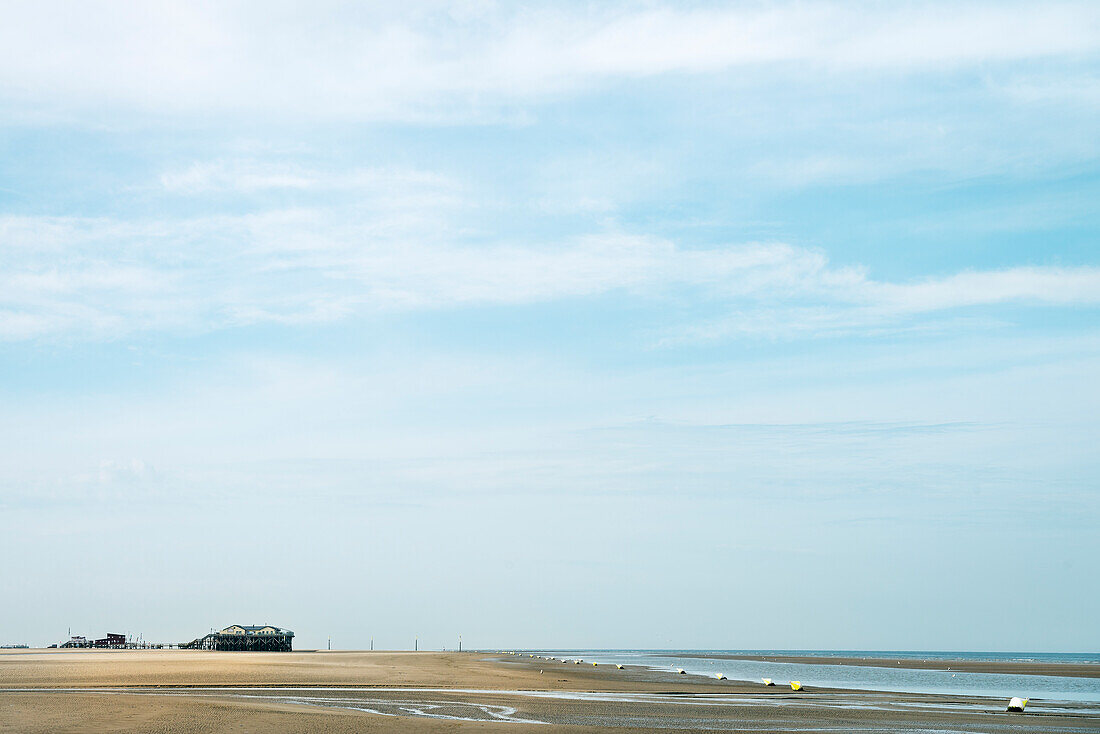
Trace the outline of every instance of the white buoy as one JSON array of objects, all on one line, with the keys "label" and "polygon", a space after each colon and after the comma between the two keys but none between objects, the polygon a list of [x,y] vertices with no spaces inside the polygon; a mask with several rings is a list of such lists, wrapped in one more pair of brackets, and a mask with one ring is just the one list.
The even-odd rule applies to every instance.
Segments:
[{"label": "white buoy", "polygon": [[776,685],[772,679],[768,678],[762,678],[763,682],[765,686],[774,686]]},{"label": "white buoy", "polygon": [[620,664],[616,664],[616,668],[622,670],[620,669],[624,669],[624,665]]},{"label": "white buoy", "polygon": [[1012,712],[1023,713],[1029,699],[1028,698],[1012,697],[1006,710],[1008,712]]},{"label": "white buoy", "polygon": [[714,674],[715,678],[719,680],[725,680],[726,678],[722,673],[718,672]]},{"label": "white buoy", "polygon": [[686,671],[685,670],[681,668],[677,668],[677,673],[681,675],[686,675]]}]

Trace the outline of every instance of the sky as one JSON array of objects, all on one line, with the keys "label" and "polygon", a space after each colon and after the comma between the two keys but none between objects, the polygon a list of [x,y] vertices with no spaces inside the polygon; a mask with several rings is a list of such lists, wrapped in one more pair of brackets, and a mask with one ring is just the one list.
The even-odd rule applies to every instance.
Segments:
[{"label": "sky", "polygon": [[45,644],[115,631],[173,643],[234,623],[273,623],[296,631],[296,647],[407,649],[544,647],[1095,651],[1100,648],[1100,531],[1100,5],[1091,2],[491,3],[89,2],[0,3],[0,598],[0,644]]}]

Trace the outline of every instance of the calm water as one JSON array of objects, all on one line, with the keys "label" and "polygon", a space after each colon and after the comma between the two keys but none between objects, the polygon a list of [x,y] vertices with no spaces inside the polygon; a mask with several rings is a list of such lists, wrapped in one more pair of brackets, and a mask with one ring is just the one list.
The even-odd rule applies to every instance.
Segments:
[{"label": "calm water", "polygon": [[687,673],[713,677],[718,672],[733,680],[758,681],[765,676],[784,686],[789,680],[798,680],[808,686],[901,692],[1004,697],[1016,696],[1057,701],[1080,701],[1100,703],[1100,679],[1093,678],[922,670],[854,665],[804,664],[722,659],[714,656],[737,654],[873,658],[1004,661],[1100,664],[1100,654],[933,652],[892,651],[722,650],[707,651],[611,650],[545,650],[528,652],[558,658],[582,658],[587,662],[644,666],[656,670],[672,671],[682,667]]}]

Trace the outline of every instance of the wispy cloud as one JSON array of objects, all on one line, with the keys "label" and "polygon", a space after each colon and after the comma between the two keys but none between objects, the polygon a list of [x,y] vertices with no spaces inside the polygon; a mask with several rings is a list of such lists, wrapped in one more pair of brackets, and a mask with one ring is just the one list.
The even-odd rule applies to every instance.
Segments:
[{"label": "wispy cloud", "polygon": [[881,283],[866,283],[867,299],[885,310],[893,312],[926,312],[973,305],[996,304],[1012,301],[1042,304],[1100,304],[1100,267],[1065,268],[1061,267],[1019,267],[993,271],[970,271],[939,278],[931,278],[903,284]]},{"label": "wispy cloud", "polygon": [[741,436],[755,435],[765,437],[783,436],[796,437],[812,435],[835,436],[899,436],[922,435],[981,430],[990,427],[972,421],[928,422],[845,421],[802,423],[691,423],[680,421],[668,421],[651,418],[646,420],[622,425],[591,429],[596,432],[644,432],[697,433],[724,432]]},{"label": "wispy cloud", "polygon": [[144,330],[207,330],[268,321],[290,324],[337,320],[377,312],[556,302],[619,291],[636,300],[690,296],[725,316],[682,326],[667,342],[724,339],[739,335],[796,336],[893,325],[918,315],[1007,302],[1037,305],[1100,305],[1100,267],[1023,267],[967,272],[906,282],[875,281],[863,269],[833,266],[821,251],[780,243],[755,243],[691,249],[666,239],[614,231],[547,242],[466,243],[449,220],[427,210],[394,211],[365,204],[358,208],[277,210],[256,214],[144,222],[118,222],[107,219],[12,217],[0,218],[0,236],[6,243],[0,286],[0,334],[9,339],[81,334],[101,339]]},{"label": "wispy cloud", "polygon": [[[835,287],[815,288],[816,298],[808,300],[797,293],[765,305],[748,302],[734,303],[731,314],[678,327],[657,338],[661,346],[722,341],[743,337],[790,338],[817,336],[896,334],[906,332],[983,329],[998,325],[997,319],[942,318],[963,308],[1011,303],[1026,306],[1100,306],[1100,267],[1043,267],[1033,266],[984,271],[971,271],[905,282],[875,281],[858,272],[848,271],[849,277]],[[815,279],[809,278],[805,284],[812,287]]]},{"label": "wispy cloud", "polygon": [[1100,48],[1100,11],[1093,3],[1012,3],[955,5],[947,12],[930,5],[795,3],[767,7],[683,8],[674,5],[571,7],[543,10],[448,3],[419,3],[399,14],[380,7],[331,6],[326,14],[314,7],[249,2],[161,4],[157,13],[131,13],[115,3],[46,3],[8,6],[0,32],[0,88],[7,99],[52,108],[115,105],[164,112],[275,110],[308,117],[410,117],[445,114],[467,115],[479,107],[587,88],[603,79],[678,73],[708,73],[742,66],[757,74],[761,64],[796,64],[805,69],[911,70],[1097,53]]},{"label": "wispy cloud", "polygon": [[1077,74],[1039,75],[1031,75],[1015,78],[1005,85],[1001,91],[1012,99],[1029,104],[1044,104],[1057,103],[1089,108],[1100,106],[1100,78],[1094,74]]},{"label": "wispy cloud", "polygon": [[376,196],[384,192],[403,195],[406,201],[415,190],[424,193],[434,190],[440,195],[454,192],[458,185],[443,175],[411,169],[370,168],[330,171],[301,165],[256,159],[221,159],[213,161],[202,161],[161,173],[160,184],[166,192],[185,194],[199,194],[233,192],[250,193],[281,189],[330,191],[337,190],[352,190]]}]

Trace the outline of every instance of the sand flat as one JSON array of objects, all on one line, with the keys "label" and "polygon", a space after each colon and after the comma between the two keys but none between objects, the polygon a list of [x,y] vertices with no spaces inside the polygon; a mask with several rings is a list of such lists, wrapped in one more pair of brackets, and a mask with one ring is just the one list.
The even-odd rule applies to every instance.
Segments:
[{"label": "sand flat", "polygon": [[1005,715],[1002,701],[883,693],[818,690],[800,694],[747,682],[716,681],[645,670],[571,665],[524,657],[467,653],[338,652],[250,653],[190,651],[16,651],[0,652],[0,732],[304,732],[585,732],[726,731],[781,732],[838,731],[1079,732],[1100,731],[1100,707],[1048,708],[1035,715]]},{"label": "sand flat", "polygon": [[[37,693],[0,693],[0,731],[25,734],[78,733],[106,734],[114,732],[170,732],[174,734],[204,734],[208,732],[286,732],[341,734],[355,732],[427,733],[460,731],[473,733],[501,731],[501,725],[490,722],[455,722],[416,718],[379,717],[368,713],[282,704],[278,702],[193,699],[188,697],[119,695],[109,696],[92,693],[67,693],[45,691]],[[507,724],[507,731],[522,734],[537,731],[545,734],[547,727],[543,725]]]},{"label": "sand flat", "polygon": [[669,674],[668,681],[632,673],[611,677],[606,670],[542,661],[540,667],[528,658],[496,660],[497,656],[462,653],[305,651],[288,653],[172,650],[0,650],[0,688],[50,688],[140,686],[303,686],[334,685],[566,690],[698,690],[702,687],[722,691],[729,687],[687,682]]}]

